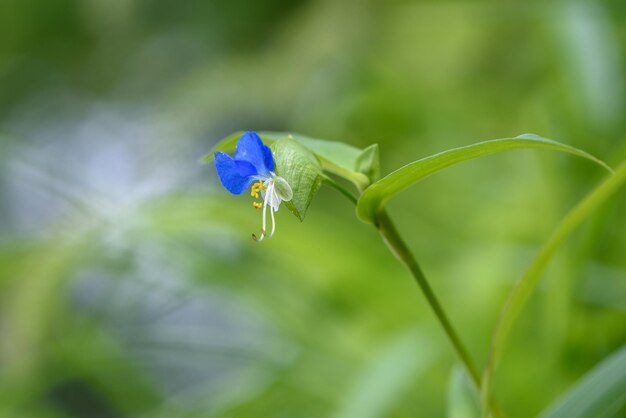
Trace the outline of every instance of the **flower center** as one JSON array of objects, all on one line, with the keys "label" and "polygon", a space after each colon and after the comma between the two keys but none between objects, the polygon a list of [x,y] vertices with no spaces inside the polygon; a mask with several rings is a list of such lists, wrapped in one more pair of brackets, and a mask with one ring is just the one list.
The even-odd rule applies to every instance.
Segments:
[{"label": "flower center", "polygon": [[[266,190],[266,186],[264,185],[263,181],[260,180],[258,181],[252,185],[251,190],[251,196],[258,200],[259,197],[259,192],[263,190]],[[262,207],[261,203],[257,202],[253,202],[253,206],[256,208],[260,208]]]},{"label": "flower center", "polygon": [[[293,195],[292,189],[284,178],[277,176],[272,172],[270,177],[263,180],[259,180],[251,186],[251,196],[258,200],[260,193],[263,198],[263,203],[257,201],[253,202],[253,207],[259,209],[263,208],[262,221],[262,226],[261,235],[258,239],[254,233],[252,236],[254,240],[259,242],[266,238],[272,237],[275,231],[275,220],[274,213],[278,211],[280,204],[284,201],[288,201],[292,199]],[[268,205],[270,209],[271,227],[271,231],[268,235],[266,228],[266,216]]]}]

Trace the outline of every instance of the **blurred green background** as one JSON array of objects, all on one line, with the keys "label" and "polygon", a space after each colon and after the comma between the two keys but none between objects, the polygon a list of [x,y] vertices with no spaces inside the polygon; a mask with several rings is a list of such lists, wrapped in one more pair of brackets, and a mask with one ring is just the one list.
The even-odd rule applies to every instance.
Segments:
[{"label": "blurred green background", "polygon": [[[614,165],[626,156],[626,4],[621,0],[544,2],[540,1],[208,0],[0,0],[0,417],[96,417],[296,417],[300,418],[471,417],[448,406],[457,373],[454,354],[410,276],[387,251],[373,228],[359,222],[350,203],[332,190],[321,189],[303,224],[285,210],[278,212],[277,236],[259,246],[249,236],[260,229],[260,213],[221,188],[212,166],[197,162],[220,138],[237,130],[278,130],[343,141],[359,147],[380,143],[383,174],[415,159],[456,146],[531,132],[584,149]],[[389,208],[475,358],[483,364],[501,303],[559,219],[605,175],[589,162],[550,152],[517,151],[463,164],[431,178],[392,201]],[[495,394],[509,417],[530,417],[540,411],[594,365],[626,342],[626,193],[622,192],[582,227],[560,251],[516,329],[495,380]]]}]

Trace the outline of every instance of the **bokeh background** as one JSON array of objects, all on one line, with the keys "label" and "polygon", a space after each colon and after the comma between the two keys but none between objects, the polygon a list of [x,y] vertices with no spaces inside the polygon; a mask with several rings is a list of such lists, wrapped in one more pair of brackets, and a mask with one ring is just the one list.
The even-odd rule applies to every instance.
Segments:
[{"label": "bokeh background", "polygon": [[[260,214],[251,208],[249,199],[232,197],[220,187],[213,168],[198,161],[219,139],[236,130],[278,130],[343,141],[359,147],[380,143],[383,173],[431,153],[478,141],[531,132],[585,149],[613,165],[626,157],[626,4],[621,0],[586,1],[218,0],[4,0],[0,2],[0,416],[29,418],[116,417],[295,417],[302,418],[471,417],[471,411],[451,410],[449,398],[458,398],[459,373],[452,350],[408,273],[392,258],[373,229],[357,220],[349,202],[332,190],[321,189],[303,224],[285,210],[279,212],[277,236],[258,246],[249,237],[260,228]],[[506,295],[561,217],[605,175],[597,166],[571,156],[535,151],[517,151],[459,165],[429,179],[390,202],[391,212],[478,362],[485,362],[491,332]],[[518,325],[496,377],[496,395],[509,417],[530,417],[540,411],[594,365],[626,342],[626,193],[622,192],[582,227],[562,248]]]}]

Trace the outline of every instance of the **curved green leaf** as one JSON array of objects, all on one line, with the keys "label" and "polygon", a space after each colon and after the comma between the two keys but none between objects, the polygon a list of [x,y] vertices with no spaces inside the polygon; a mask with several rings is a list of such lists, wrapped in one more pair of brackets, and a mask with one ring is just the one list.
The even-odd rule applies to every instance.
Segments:
[{"label": "curved green leaf", "polygon": [[615,353],[588,372],[579,382],[554,404],[540,414],[538,418],[591,418],[604,417],[622,407],[626,402],[626,344]]},{"label": "curved green leaf", "polygon": [[626,183],[626,162],[623,162],[616,170],[614,175],[607,178],[595,188],[575,207],[566,215],[554,231],[549,239],[541,249],[524,275],[511,292],[499,318],[498,323],[492,337],[490,353],[483,375],[483,385],[481,389],[481,399],[484,407],[489,397],[493,373],[503,352],[508,335],[515,321],[531,296],[551,258],[571,232],[579,225],[595,210],[604,203],[621,187]]},{"label": "curved green leaf", "polygon": [[579,149],[531,134],[527,134],[514,138],[506,138],[487,141],[445,151],[413,162],[395,171],[373,184],[364,191],[357,205],[357,215],[363,222],[375,223],[376,216],[386,202],[398,193],[430,175],[453,165],[472,159],[515,149],[526,148],[538,148],[555,150],[570,153],[593,161],[610,171],[612,170],[603,162],[591,155]]}]

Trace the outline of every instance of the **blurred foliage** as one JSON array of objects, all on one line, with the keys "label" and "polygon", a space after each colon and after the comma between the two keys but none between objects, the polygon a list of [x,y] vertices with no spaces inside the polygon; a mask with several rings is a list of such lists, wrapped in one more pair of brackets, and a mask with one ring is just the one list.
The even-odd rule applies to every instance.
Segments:
[{"label": "blurred foliage", "polygon": [[[336,192],[322,188],[302,223],[281,210],[276,237],[260,246],[248,239],[260,226],[260,214],[222,190],[211,166],[197,163],[221,136],[240,129],[295,131],[365,147],[379,142],[383,174],[418,157],[473,142],[531,132],[581,148],[613,164],[626,157],[626,6],[618,0],[556,2],[315,0],[299,1],[216,0],[177,2],[170,0],[3,0],[0,7],[0,417],[14,417],[435,417],[465,413],[447,405],[447,394],[460,391],[453,353],[406,271],[391,257],[373,230],[355,219],[353,207]],[[431,178],[395,199],[389,207],[479,363],[486,359],[489,339],[503,300],[559,219],[604,176],[593,164],[564,155],[522,151],[463,164]],[[622,192],[576,232],[558,255],[517,328],[496,379],[495,393],[510,418],[533,416],[626,341],[626,194]]]}]

